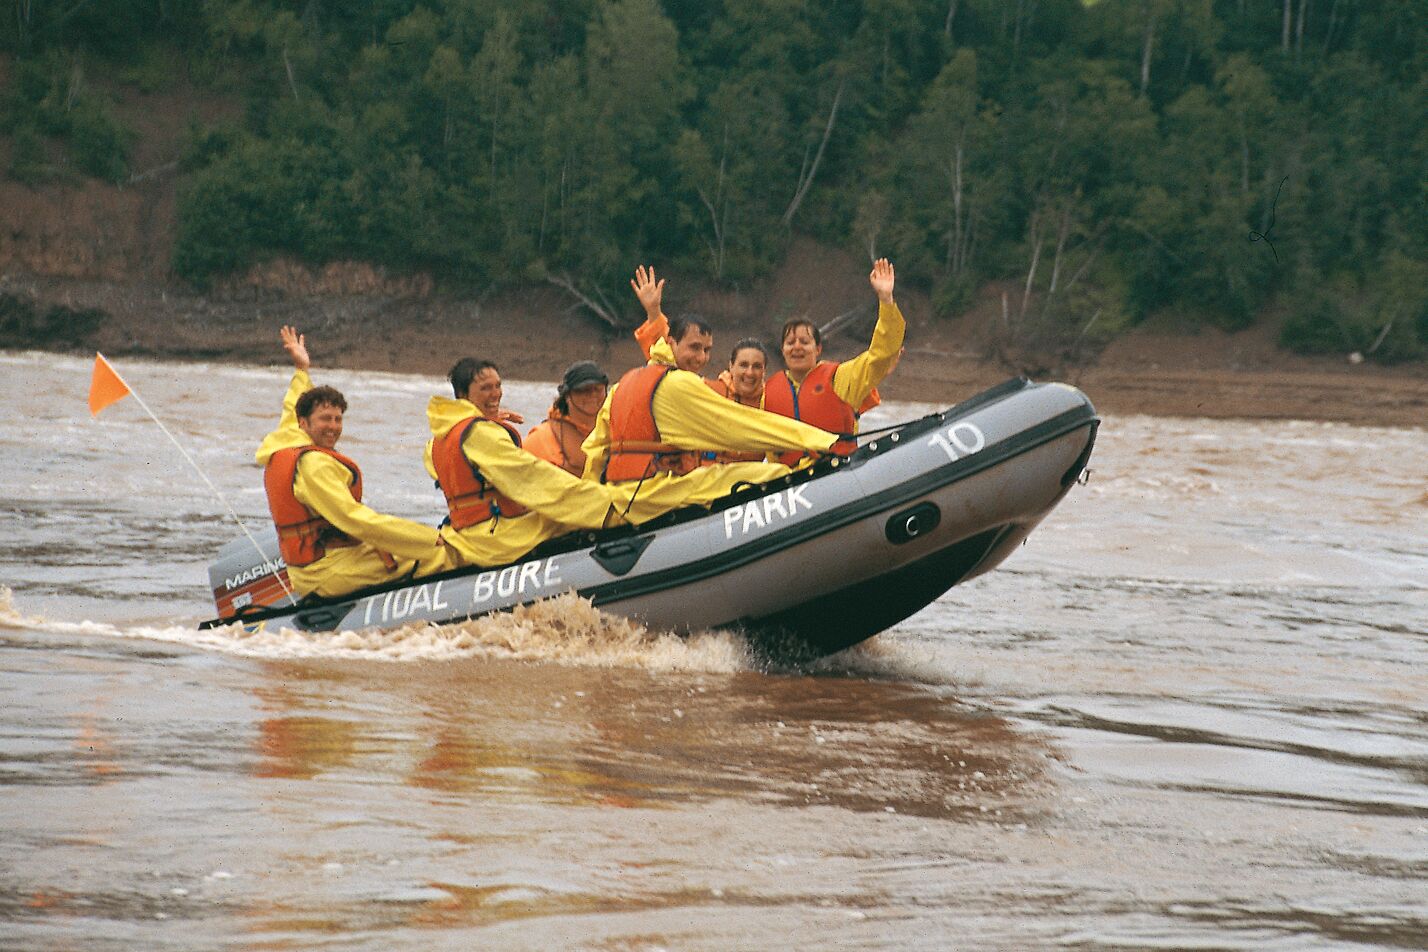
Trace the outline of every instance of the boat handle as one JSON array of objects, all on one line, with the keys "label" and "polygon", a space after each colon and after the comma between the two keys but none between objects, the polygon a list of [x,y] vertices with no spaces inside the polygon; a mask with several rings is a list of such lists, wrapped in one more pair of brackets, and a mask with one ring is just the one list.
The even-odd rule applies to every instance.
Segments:
[{"label": "boat handle", "polygon": [[889,541],[895,544],[905,544],[934,530],[940,524],[940,510],[933,502],[925,501],[895,514],[888,519],[885,528],[885,534]]}]

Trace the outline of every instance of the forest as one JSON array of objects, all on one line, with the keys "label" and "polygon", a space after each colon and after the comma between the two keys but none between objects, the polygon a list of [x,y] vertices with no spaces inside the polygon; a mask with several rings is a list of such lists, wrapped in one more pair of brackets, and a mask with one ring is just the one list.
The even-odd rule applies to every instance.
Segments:
[{"label": "forest", "polygon": [[557,285],[617,327],[632,265],[650,261],[716,287],[743,288],[778,264],[795,234],[896,261],[900,280],[927,289],[938,315],[955,316],[995,283],[1007,334],[1055,348],[1106,337],[1157,314],[1236,330],[1273,315],[1285,346],[1304,352],[1358,353],[1382,363],[1428,358],[1428,7],[1422,0],[530,0],[328,0],[13,0],[0,26],[10,80],[0,95],[0,135],[10,139],[4,175],[35,186],[96,178],[120,185],[143,173],[128,160],[135,136],[112,107],[117,84],[152,90],[180,81],[234,97],[237,119],[194,122],[178,161],[179,203],[172,272],[196,288],[280,254],[311,263],[354,259],[430,275],[451,292],[536,283]]}]

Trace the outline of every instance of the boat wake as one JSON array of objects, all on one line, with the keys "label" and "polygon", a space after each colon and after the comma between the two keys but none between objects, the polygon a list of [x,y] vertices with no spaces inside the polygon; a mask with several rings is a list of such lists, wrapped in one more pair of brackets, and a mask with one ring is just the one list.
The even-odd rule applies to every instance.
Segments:
[{"label": "boat wake", "polygon": [[760,666],[744,638],[733,632],[709,631],[685,637],[653,631],[623,618],[602,613],[586,600],[571,593],[476,619],[448,624],[419,623],[383,630],[308,632],[261,624],[248,629],[236,624],[199,632],[189,624],[123,626],[93,621],[60,621],[25,614],[15,606],[11,590],[0,586],[0,627],[74,636],[93,636],[162,642],[243,657],[267,659],[343,659],[396,662],[496,659],[549,662],[581,667],[642,668],[653,671],[723,673],[753,670]]}]

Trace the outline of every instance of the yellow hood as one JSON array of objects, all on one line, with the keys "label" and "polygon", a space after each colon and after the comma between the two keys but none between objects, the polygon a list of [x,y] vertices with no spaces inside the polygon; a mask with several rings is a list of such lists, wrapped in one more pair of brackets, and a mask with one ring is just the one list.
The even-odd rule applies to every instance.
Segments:
[{"label": "yellow hood", "polygon": [[256,452],[255,457],[258,464],[265,467],[271,456],[280,450],[312,444],[312,440],[310,436],[294,424],[289,427],[283,427],[268,434]]},{"label": "yellow hood", "polygon": [[310,444],[312,439],[298,426],[295,409],[298,398],[313,386],[306,371],[296,370],[284,398],[282,412],[278,427],[266,436],[255,454],[255,459],[259,465],[266,466],[272,455],[280,450]]},{"label": "yellow hood", "polygon": [[649,365],[675,365],[675,358],[673,350],[666,337],[660,337],[650,348]]},{"label": "yellow hood", "polygon": [[458,423],[473,416],[484,418],[480,410],[468,400],[448,398],[441,396],[434,396],[430,398],[427,410],[429,426],[433,437],[440,437]]}]

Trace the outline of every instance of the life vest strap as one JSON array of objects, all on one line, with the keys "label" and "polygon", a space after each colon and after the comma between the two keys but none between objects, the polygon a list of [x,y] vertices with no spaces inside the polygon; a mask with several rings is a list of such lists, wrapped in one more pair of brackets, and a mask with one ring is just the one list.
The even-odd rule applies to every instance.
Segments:
[{"label": "life vest strap", "polygon": [[284,557],[291,567],[300,567],[314,562],[325,556],[329,550],[359,545],[359,541],[343,532],[324,520],[317,518],[300,523],[276,527],[280,545],[284,542],[296,540],[303,543],[309,543],[308,549],[313,556],[312,561],[300,562],[292,561],[285,552]]},{"label": "life vest strap", "polygon": [[656,473],[665,472],[683,475],[698,467],[699,453],[682,449],[663,442],[634,440],[625,440],[612,443],[609,453],[611,458],[622,454],[651,456],[650,469],[646,469],[646,476]]},{"label": "life vest strap", "polygon": [[460,514],[464,517],[473,516],[469,521],[462,520],[467,527],[483,522],[501,513],[499,503],[494,499],[485,496],[482,491],[478,491],[448,498],[448,506],[452,516]]},{"label": "life vest strap", "polygon": [[681,448],[662,442],[634,440],[613,441],[609,453],[653,453],[663,455],[671,455],[689,452]]}]

